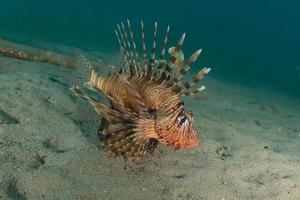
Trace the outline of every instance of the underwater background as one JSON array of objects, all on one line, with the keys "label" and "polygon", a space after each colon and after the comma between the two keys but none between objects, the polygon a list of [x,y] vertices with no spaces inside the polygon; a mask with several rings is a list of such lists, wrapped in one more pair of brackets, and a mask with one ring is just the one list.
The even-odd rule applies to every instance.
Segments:
[{"label": "underwater background", "polygon": [[[33,200],[88,199],[152,200],[157,199],[170,200],[300,200],[300,55],[300,1],[258,0],[245,1],[239,0],[126,0],[122,1],[94,0],[0,0],[0,200]],[[171,27],[167,48],[176,45],[182,33],[186,33],[183,49],[186,57],[201,47],[202,53],[187,75],[189,79],[199,70],[208,67],[213,70],[194,87],[205,85],[207,89],[194,98],[182,97],[186,111],[193,111],[193,119],[201,141],[198,147],[175,151],[170,146],[160,145],[153,154],[149,153],[137,162],[128,162],[114,157],[102,147],[97,134],[101,119],[89,103],[76,96],[69,90],[72,85],[82,85],[86,80],[89,64],[78,54],[78,50],[102,76],[115,69],[109,64],[121,64],[119,46],[114,32],[117,23],[130,19],[138,50],[141,50],[140,35],[140,20],[144,21],[148,56],[153,36],[154,21],[158,21],[158,32],[157,53],[160,49],[167,25]],[[108,105],[104,96],[92,91],[85,91],[103,103]]]},{"label": "underwater background", "polygon": [[213,68],[212,76],[255,87],[261,82],[272,88],[277,88],[290,94],[300,96],[300,80],[299,73],[300,59],[299,55],[300,49],[300,2],[295,0],[284,1],[258,0],[254,1],[224,0],[201,1],[191,0],[182,0],[162,1],[158,0],[144,1],[133,0],[119,1],[96,0],[82,1],[61,1],[55,0],[49,1],[27,0],[0,0],[0,33],[11,39],[27,43],[31,40],[44,41],[78,47],[90,50],[100,50],[104,52],[114,52],[118,50],[118,46],[114,33],[117,24],[122,20],[130,19],[134,25],[139,23],[143,19],[150,32],[154,21],[159,21],[159,31],[164,31],[167,24],[171,25],[171,40],[176,42],[182,32],[188,33],[185,48],[188,53],[200,47],[204,50],[201,60],[201,64]]}]

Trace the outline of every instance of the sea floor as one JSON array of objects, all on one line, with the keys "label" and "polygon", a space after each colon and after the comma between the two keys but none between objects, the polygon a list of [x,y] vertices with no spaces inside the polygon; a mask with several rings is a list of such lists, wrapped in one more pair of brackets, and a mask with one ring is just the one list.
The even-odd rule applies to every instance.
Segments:
[{"label": "sea floor", "polygon": [[36,63],[0,57],[0,199],[18,199],[22,200],[59,199],[130,199],[219,200],[270,200],[295,200],[300,198],[300,100],[264,86],[246,87],[231,83],[221,81],[210,76],[206,78],[205,83],[208,89],[203,94],[203,99],[194,100],[186,99],[185,104],[188,109],[193,111],[195,120],[201,136],[201,145],[197,148],[174,152],[171,148],[160,147],[159,151],[136,163],[126,162],[113,158],[101,148],[96,133],[99,123],[99,118],[90,106],[84,101],[74,96],[68,89],[75,76],[76,71],[47,64]]}]

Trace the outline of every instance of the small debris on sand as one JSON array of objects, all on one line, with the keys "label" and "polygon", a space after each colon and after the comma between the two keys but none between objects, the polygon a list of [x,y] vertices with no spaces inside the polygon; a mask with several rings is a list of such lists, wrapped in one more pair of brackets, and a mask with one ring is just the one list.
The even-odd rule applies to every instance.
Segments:
[{"label": "small debris on sand", "polygon": [[221,158],[225,158],[231,156],[229,148],[225,146],[223,146],[219,148],[216,150],[216,152]]},{"label": "small debris on sand", "polygon": [[18,120],[10,115],[4,111],[0,109],[0,124],[18,124],[19,122]]},{"label": "small debris on sand", "polygon": [[276,106],[271,104],[272,105],[261,105],[259,108],[260,110],[266,112],[277,113],[277,109]]}]

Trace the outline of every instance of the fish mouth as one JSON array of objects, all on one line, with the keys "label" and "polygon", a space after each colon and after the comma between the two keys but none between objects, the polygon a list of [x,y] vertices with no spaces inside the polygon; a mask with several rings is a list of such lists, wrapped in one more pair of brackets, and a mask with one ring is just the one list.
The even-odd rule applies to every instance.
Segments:
[{"label": "fish mouth", "polygon": [[198,138],[196,139],[195,139],[189,142],[184,145],[185,148],[193,148],[197,147],[200,143],[200,139]]},{"label": "fish mouth", "polygon": [[180,144],[181,143],[178,143],[174,145],[173,146],[176,151],[179,150],[186,148],[193,148],[197,147],[200,143],[200,139],[199,138],[195,138],[195,139],[190,140]]}]

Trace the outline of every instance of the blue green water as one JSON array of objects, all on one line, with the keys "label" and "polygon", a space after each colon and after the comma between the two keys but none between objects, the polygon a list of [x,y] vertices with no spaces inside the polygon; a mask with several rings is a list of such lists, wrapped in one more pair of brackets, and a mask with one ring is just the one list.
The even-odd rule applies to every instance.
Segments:
[{"label": "blue green water", "polygon": [[204,50],[203,55],[199,64],[213,68],[212,76],[237,82],[237,83],[254,85],[261,82],[290,94],[300,96],[300,78],[296,68],[300,63],[300,1],[258,0],[250,1],[230,0],[214,0],[210,1],[182,0],[163,1],[159,0],[143,1],[136,0],[114,1],[91,0],[87,1],[62,1],[54,0],[50,1],[24,0],[0,0],[0,34],[17,41],[27,42],[29,39],[78,47],[90,50],[97,50],[110,53],[118,50],[118,46],[113,32],[117,23],[127,18],[131,20],[133,24],[138,24],[140,20],[144,20],[149,30],[155,20],[159,22],[159,27],[164,29],[167,24],[171,24],[171,39],[174,43],[183,31],[187,33],[185,48],[188,53],[200,47]]},{"label": "blue green water", "polygon": [[[158,22],[158,36],[159,48],[168,23],[171,27],[169,45],[175,45],[182,33],[186,31],[186,39],[183,47],[186,57],[199,48],[203,49],[202,54],[193,67],[194,72],[203,67],[212,67],[211,71],[201,84],[205,85],[208,89],[198,95],[199,99],[182,98],[187,111],[192,111],[201,142],[198,147],[176,151],[161,144],[154,154],[147,153],[144,158],[137,162],[126,162],[115,158],[102,147],[97,135],[101,117],[88,102],[74,95],[70,90],[71,85],[82,85],[86,81],[89,66],[83,59],[79,59],[81,70],[76,70],[43,63],[23,61],[0,56],[0,200],[118,199],[150,200],[163,199],[189,200],[193,199],[212,200],[231,199],[300,200],[300,147],[300,0],[243,0],[121,0],[117,1],[99,0],[0,0],[0,34],[5,39],[67,54],[75,52],[73,46],[82,49],[83,54],[94,64],[99,55],[113,62],[119,49],[114,32],[117,23],[130,19],[136,38],[137,44],[140,50],[140,20],[144,21],[148,51],[150,51],[154,21]],[[146,130],[136,135],[146,139],[150,135],[163,140],[158,121],[148,134],[148,125],[144,127],[139,123],[145,116],[140,114],[136,124],[128,122],[120,132],[128,136],[126,128],[137,130]],[[103,94],[82,89],[87,93],[105,105],[110,105]],[[115,69],[100,66],[99,75],[106,74]],[[156,112],[151,111],[148,116],[150,121],[156,118]],[[112,127],[116,128],[120,121],[114,119]],[[5,43],[0,39],[0,47]],[[155,136],[152,129],[157,129]],[[123,117],[132,116],[125,113]],[[43,50],[44,56],[49,54]],[[134,92],[130,87],[129,93]]]}]

